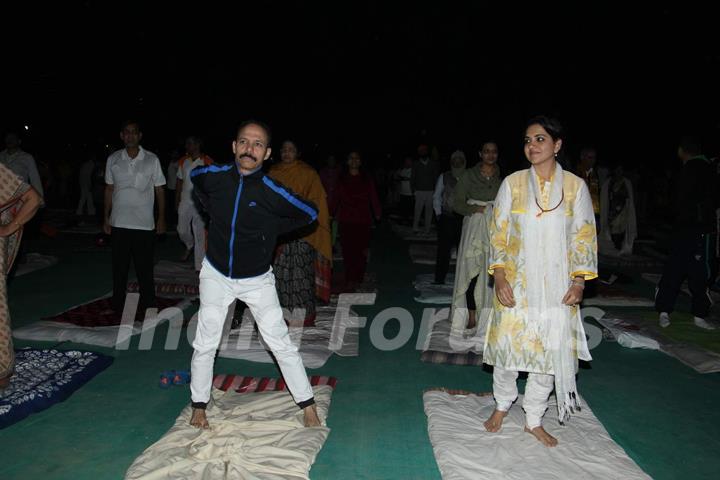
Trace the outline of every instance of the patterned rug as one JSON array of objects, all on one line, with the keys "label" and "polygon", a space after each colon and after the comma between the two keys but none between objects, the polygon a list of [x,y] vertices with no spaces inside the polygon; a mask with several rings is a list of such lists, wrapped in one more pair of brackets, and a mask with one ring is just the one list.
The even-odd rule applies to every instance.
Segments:
[{"label": "patterned rug", "polygon": [[[223,375],[215,375],[213,379],[213,387],[225,391],[234,391],[238,393],[251,393],[269,391],[287,391],[287,386],[283,378],[258,377],[235,375]],[[308,376],[311,386],[318,386],[327,385],[334,389],[337,383],[337,377],[319,376]]]},{"label": "patterned rug", "polygon": [[[122,316],[121,312],[114,312],[111,308],[111,301],[110,297],[105,297],[72,308],[54,316],[43,318],[43,320],[68,323],[84,327],[94,327],[115,326],[120,325]],[[169,307],[178,305],[182,299],[157,297],[156,300],[158,311]],[[144,317],[143,313],[138,310],[136,320],[142,321]]]},{"label": "patterned rug", "polygon": [[[194,297],[199,296],[199,286],[185,283],[161,282],[155,280],[155,292],[157,296],[180,297]],[[137,293],[139,290],[139,285],[137,281],[133,281],[128,283],[127,291],[131,293]]]},{"label": "patterned rug", "polygon": [[84,351],[60,351],[52,349],[23,349],[16,351],[16,361],[15,374],[12,378],[8,387],[0,392],[0,428],[4,428],[21,420],[31,414],[48,408],[56,403],[62,402],[83,385],[109,366],[113,362],[113,358],[102,354]]}]

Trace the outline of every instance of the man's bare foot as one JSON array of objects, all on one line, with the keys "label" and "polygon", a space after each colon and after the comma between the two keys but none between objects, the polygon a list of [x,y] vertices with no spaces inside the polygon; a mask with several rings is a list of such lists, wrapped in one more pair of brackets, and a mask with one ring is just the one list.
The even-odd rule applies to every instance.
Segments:
[{"label": "man's bare foot", "polygon": [[318,416],[317,412],[316,405],[313,404],[303,409],[304,415],[304,427],[316,427],[321,426],[321,422]]},{"label": "man's bare foot", "polygon": [[493,433],[497,432],[501,429],[504,419],[507,415],[507,411],[494,410],[493,414],[492,414],[488,420],[483,423],[487,431]]},{"label": "man's bare foot", "polygon": [[207,419],[205,409],[193,408],[192,411],[192,415],[190,421],[190,425],[191,425],[197,428],[204,429],[209,429],[210,427]]},{"label": "man's bare foot", "polygon": [[467,323],[467,329],[471,329],[475,328],[476,324],[476,312],[473,310],[469,310],[469,315]]},{"label": "man's bare foot", "polygon": [[548,447],[554,447],[558,445],[558,440],[545,431],[543,427],[541,426],[536,427],[531,430],[526,426],[525,428],[525,432],[529,433],[536,437],[543,444]]}]

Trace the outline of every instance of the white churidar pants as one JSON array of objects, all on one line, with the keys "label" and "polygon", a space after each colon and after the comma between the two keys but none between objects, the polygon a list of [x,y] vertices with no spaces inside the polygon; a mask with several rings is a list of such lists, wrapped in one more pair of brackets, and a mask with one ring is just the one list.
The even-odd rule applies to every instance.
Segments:
[{"label": "white churidar pants", "polygon": [[[522,407],[526,415],[526,426],[530,429],[536,428],[542,424],[542,418],[548,407],[548,399],[554,387],[554,375],[529,373],[526,385]],[[517,381],[518,371],[504,369],[496,365],[493,374],[493,391],[498,411],[508,411],[518,396]]]}]

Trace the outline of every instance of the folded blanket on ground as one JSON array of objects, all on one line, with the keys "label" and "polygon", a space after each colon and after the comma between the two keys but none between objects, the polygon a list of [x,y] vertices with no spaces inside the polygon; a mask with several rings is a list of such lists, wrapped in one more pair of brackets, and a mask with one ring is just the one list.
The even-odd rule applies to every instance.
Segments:
[{"label": "folded blanket on ground", "polygon": [[69,351],[61,351],[53,349],[29,349],[16,350],[16,359],[15,372],[8,387],[0,391],[0,428],[4,428],[34,413],[48,408],[55,404],[63,401],[113,362],[113,358],[99,353],[73,350]]},{"label": "folded blanket on ground", "polygon": [[506,417],[501,432],[489,433],[485,430],[483,423],[494,411],[495,405],[492,394],[470,395],[454,395],[441,391],[427,391],[423,396],[425,412],[428,418],[428,432],[439,469],[444,480],[477,479],[530,479],[537,480],[565,478],[572,479],[599,479],[620,478],[625,480],[650,479],[611,437],[583,400],[582,410],[573,415],[565,427],[558,426],[557,409],[552,396],[544,421],[544,428],[559,440],[558,447],[547,448],[531,435],[524,432],[525,418],[521,407],[522,395]]},{"label": "folded blanket on ground", "polygon": [[483,350],[485,339],[483,335],[478,336],[475,329],[464,332],[462,336],[458,335],[451,337],[451,324],[449,318],[435,322],[431,327],[430,332],[426,338],[423,347],[423,351],[445,352],[451,354],[464,354],[470,352],[481,355]]},{"label": "folded blanket on ground", "polygon": [[[189,425],[191,410],[189,405],[183,410],[172,428],[158,441],[143,452],[132,464],[126,474],[126,479],[159,479],[192,480],[201,478],[205,480],[222,479],[308,479],[310,469],[330,432],[327,427],[304,428],[303,415],[288,393],[283,391],[270,391],[239,394],[231,389],[226,392],[213,390],[213,399],[206,412],[212,429],[202,431]],[[313,387],[319,416],[324,421],[327,417],[333,389],[328,385]]]},{"label": "folded blanket on ground", "polygon": [[676,358],[700,373],[711,373],[720,372],[720,352],[711,350],[693,342],[693,334],[687,331],[696,331],[703,336],[703,342],[709,341],[709,346],[718,344],[717,338],[720,332],[714,331],[700,330],[692,324],[692,317],[682,318],[675,313],[671,318],[672,324],[666,329],[659,327],[656,315],[652,313],[647,317],[643,315],[612,312],[597,320],[603,326],[608,329],[620,345],[629,348],[641,348],[658,349],[664,353]]}]

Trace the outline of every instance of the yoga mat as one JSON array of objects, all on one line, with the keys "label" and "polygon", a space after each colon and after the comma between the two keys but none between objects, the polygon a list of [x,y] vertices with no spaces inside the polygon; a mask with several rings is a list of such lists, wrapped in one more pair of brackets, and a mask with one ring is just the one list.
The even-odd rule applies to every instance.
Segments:
[{"label": "yoga mat", "polygon": [[582,410],[574,414],[564,427],[558,425],[555,398],[551,395],[549,407],[544,418],[544,428],[560,442],[556,447],[548,448],[524,431],[525,421],[521,395],[509,412],[499,433],[488,433],[482,424],[494,411],[495,405],[492,394],[453,395],[443,391],[427,391],[423,396],[424,407],[428,422],[428,432],[438,466],[444,480],[488,479],[518,480],[593,479],[603,480],[610,479],[636,480],[649,478],[610,436],[582,398]]}]

